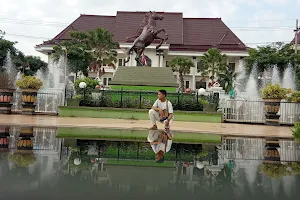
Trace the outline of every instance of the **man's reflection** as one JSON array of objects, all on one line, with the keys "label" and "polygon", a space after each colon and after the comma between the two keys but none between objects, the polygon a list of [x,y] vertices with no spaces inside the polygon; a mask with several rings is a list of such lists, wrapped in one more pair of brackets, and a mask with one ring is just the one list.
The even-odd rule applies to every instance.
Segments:
[{"label": "man's reflection", "polygon": [[150,144],[153,150],[156,155],[156,162],[159,163],[163,163],[164,161],[164,157],[165,153],[169,152],[171,148],[172,144],[173,133],[171,131],[167,133],[163,131],[157,130],[150,130],[148,136],[148,142],[150,142]]}]

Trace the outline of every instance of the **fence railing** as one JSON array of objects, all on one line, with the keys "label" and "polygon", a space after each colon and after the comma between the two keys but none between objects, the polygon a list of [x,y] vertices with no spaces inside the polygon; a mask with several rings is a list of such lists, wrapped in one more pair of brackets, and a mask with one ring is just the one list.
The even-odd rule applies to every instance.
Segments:
[{"label": "fence railing", "polygon": [[[81,90],[79,95],[79,99],[84,106],[99,107],[104,107],[127,108],[139,108],[143,109],[150,108],[157,99],[157,92],[137,91],[110,90],[96,91],[85,91]],[[172,104],[174,109],[176,110],[199,111],[203,111],[203,105],[208,103],[213,104],[218,108],[218,99],[213,96],[201,97],[196,94],[167,93],[167,98]]]},{"label": "fence railing", "polygon": [[[37,95],[37,100],[35,104],[36,105],[35,110],[36,113],[53,114],[58,114],[59,112],[59,105],[61,105],[61,95],[60,95],[56,93],[40,93],[40,91]],[[23,103],[22,98],[22,92],[18,91],[14,93],[14,97],[13,104],[11,108],[13,113],[21,113],[22,111],[22,107]]]},{"label": "fence railing", "polygon": [[[264,160],[264,154],[266,142],[266,138],[255,138],[237,137],[233,137],[225,136],[222,148],[226,159],[235,160]],[[296,142],[291,139],[279,139],[277,144],[281,147],[278,150],[280,154],[280,160],[283,162],[300,162],[300,144]]]},{"label": "fence railing", "polygon": [[[237,100],[227,100],[226,104],[223,111],[224,115],[224,121],[227,122],[253,123],[262,123],[260,124],[266,123],[265,110],[265,105],[264,101],[257,101]],[[280,104],[280,110],[277,114],[280,115],[279,124],[291,125],[295,122],[300,120],[300,103],[284,102],[283,100]]]}]

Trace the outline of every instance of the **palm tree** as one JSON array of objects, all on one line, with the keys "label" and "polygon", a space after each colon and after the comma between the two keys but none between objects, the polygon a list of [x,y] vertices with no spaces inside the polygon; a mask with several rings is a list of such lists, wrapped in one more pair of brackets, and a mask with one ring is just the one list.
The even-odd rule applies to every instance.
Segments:
[{"label": "palm tree", "polygon": [[183,75],[189,74],[190,72],[190,68],[195,66],[192,60],[188,58],[181,56],[176,56],[168,63],[172,68],[173,71],[179,73],[180,87],[180,91],[183,92],[185,91],[184,80]]},{"label": "palm tree", "polygon": [[224,89],[226,93],[227,94],[228,94],[232,87],[233,87],[235,78],[236,78],[237,74],[237,73],[231,70],[230,71],[228,66],[226,66],[226,69],[221,72],[220,71],[218,75],[219,79],[219,82],[220,84]]},{"label": "palm tree", "polygon": [[[117,62],[117,53],[116,49],[118,44],[112,40],[113,35],[107,30],[102,28],[97,29],[86,32],[80,31],[74,31],[70,32],[71,40],[64,43],[55,47],[57,53],[53,56],[57,58],[58,56],[67,54],[68,59],[72,59],[75,61],[72,63],[78,63],[78,61],[84,61],[79,63],[85,64],[84,63],[87,58],[88,60],[89,66],[85,66],[97,72],[98,79],[104,72],[102,66],[106,65],[114,67],[116,66],[113,64]],[[66,49],[65,53],[62,48],[58,48],[58,46],[64,46]],[[80,57],[80,60],[76,59],[76,57]]]},{"label": "palm tree", "polygon": [[215,80],[219,75],[221,73],[226,69],[226,55],[223,54],[222,56],[221,51],[215,48],[210,48],[206,53],[205,52],[203,57],[200,57],[201,62],[202,60],[203,66],[202,76],[210,76],[211,81],[213,82],[217,81]]}]

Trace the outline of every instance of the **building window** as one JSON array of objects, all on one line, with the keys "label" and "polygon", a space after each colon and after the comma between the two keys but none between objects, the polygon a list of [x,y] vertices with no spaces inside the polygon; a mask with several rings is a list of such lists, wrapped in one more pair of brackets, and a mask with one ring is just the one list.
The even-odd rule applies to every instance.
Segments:
[{"label": "building window", "polygon": [[235,63],[229,63],[228,65],[229,71],[234,72],[235,70]]},{"label": "building window", "polygon": [[111,82],[112,78],[108,78],[108,83]]},{"label": "building window", "polygon": [[198,81],[196,81],[196,89],[198,89],[202,88],[206,89],[206,82]]},{"label": "building window", "polygon": [[189,81],[185,81],[185,88],[190,88],[189,84],[190,86],[190,82]]},{"label": "building window", "polygon": [[197,73],[203,72],[204,71],[204,67],[202,62],[200,61],[198,61],[197,64]]},{"label": "building window", "polygon": [[107,85],[107,78],[103,78],[103,85]]},{"label": "building window", "polygon": [[152,64],[152,61],[149,57],[145,55],[146,60],[146,64],[144,65],[140,64],[142,63],[137,62],[136,66],[150,66],[151,68]]},{"label": "building window", "polygon": [[123,59],[119,59],[118,64],[118,66],[125,66],[125,60]]}]

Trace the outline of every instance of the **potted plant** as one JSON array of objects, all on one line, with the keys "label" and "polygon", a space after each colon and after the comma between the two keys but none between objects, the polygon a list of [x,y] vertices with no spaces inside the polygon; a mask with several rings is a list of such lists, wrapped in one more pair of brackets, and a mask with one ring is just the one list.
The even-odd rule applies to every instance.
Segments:
[{"label": "potted plant", "polygon": [[9,138],[8,140],[9,134],[9,127],[5,126],[0,126],[0,149],[7,149],[9,145]]},{"label": "potted plant", "polygon": [[34,103],[36,102],[37,98],[37,91],[41,88],[43,84],[42,81],[34,76],[25,76],[23,75],[21,80],[17,80],[16,84],[22,91],[22,99],[24,103],[22,110],[22,113],[28,114],[33,114],[35,109]]},{"label": "potted plant", "polygon": [[33,132],[33,127],[22,127],[20,131],[20,133],[19,137],[21,138],[18,142],[17,149],[20,150],[32,150],[33,148],[33,143],[31,137],[34,137],[33,133],[34,131]]},{"label": "potted plant", "polygon": [[15,164],[20,167],[26,167],[35,163],[36,159],[36,157],[32,150],[18,150],[12,154],[8,157],[10,161],[11,161]]},{"label": "potted plant", "polygon": [[265,102],[266,116],[266,122],[269,124],[278,124],[279,122],[280,115],[277,115],[280,109],[280,103],[282,99],[286,99],[288,94],[290,93],[290,90],[289,90],[285,88],[281,88],[279,84],[275,84],[275,85],[268,84],[267,87],[261,90],[261,97],[264,101]]},{"label": "potted plant", "polygon": [[10,114],[11,112],[11,103],[13,99],[13,95],[15,90],[14,88],[14,84],[9,80],[9,76],[4,72],[0,72],[0,107],[5,108],[6,109],[1,109],[3,114],[4,113]]}]

